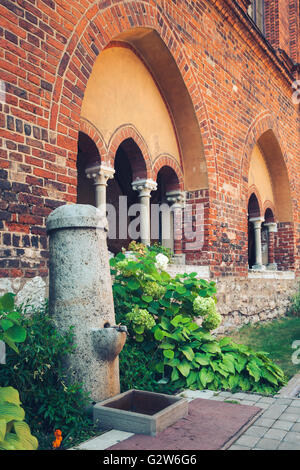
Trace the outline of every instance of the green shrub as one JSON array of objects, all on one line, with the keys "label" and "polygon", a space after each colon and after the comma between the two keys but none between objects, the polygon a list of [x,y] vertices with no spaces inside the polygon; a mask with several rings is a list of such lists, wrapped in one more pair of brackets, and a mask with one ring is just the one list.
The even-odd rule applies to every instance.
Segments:
[{"label": "green shrub", "polygon": [[[0,450],[36,450],[38,446],[38,442],[36,437],[32,436],[28,424],[24,422],[25,417],[25,413],[23,409],[20,405],[21,404],[18,391],[9,386],[7,387],[0,387]],[[8,293],[0,297],[0,340],[9,346],[15,353],[19,353],[16,343],[22,343],[26,338],[26,330],[20,324],[21,317],[20,313],[16,311],[14,303],[14,294]]]},{"label": "green shrub", "polygon": [[87,417],[85,410],[90,402],[89,397],[83,390],[80,384],[67,382],[66,372],[64,366],[64,357],[74,352],[75,347],[72,329],[61,336],[56,330],[52,320],[48,315],[46,305],[44,310],[36,311],[28,315],[22,315],[21,324],[28,332],[26,341],[19,345],[19,355],[13,350],[8,351],[5,365],[1,366],[0,385],[4,386],[13,385],[19,390],[21,400],[26,411],[26,415],[35,433],[38,437],[41,445],[49,448],[53,439],[53,432],[56,428],[61,430],[64,438],[63,445],[67,446],[81,438],[86,433],[90,436],[93,427],[91,418]]},{"label": "green shrub", "polygon": [[[146,367],[148,373],[143,380],[134,385],[133,377],[125,374],[133,387],[146,386],[147,379],[149,387],[162,386],[165,391],[173,391],[188,387],[192,389],[213,389],[240,390],[271,394],[276,392],[286,381],[283,373],[263,352],[255,352],[246,346],[237,344],[228,338],[217,340],[209,331],[219,326],[221,319],[216,307],[216,290],[215,283],[197,279],[196,273],[180,275],[173,278],[162,269],[164,262],[160,255],[159,264],[155,253],[148,250],[143,253],[136,253],[136,259],[126,259],[121,252],[111,260],[112,272],[114,279],[113,290],[117,323],[127,324],[130,338],[120,356],[130,362],[130,354],[133,350],[136,358],[135,367]],[[201,327],[195,321],[195,317],[199,317],[202,321]],[[150,357],[151,361],[139,363]],[[135,351],[132,346],[134,341],[136,345]],[[140,351],[140,358],[136,351]]]}]

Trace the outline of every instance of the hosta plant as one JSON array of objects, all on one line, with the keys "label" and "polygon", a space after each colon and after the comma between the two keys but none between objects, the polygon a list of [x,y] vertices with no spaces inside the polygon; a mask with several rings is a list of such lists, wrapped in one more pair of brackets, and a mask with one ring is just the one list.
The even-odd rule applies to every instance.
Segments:
[{"label": "hosta plant", "polygon": [[[32,436],[28,424],[24,422],[25,414],[20,401],[19,394],[17,390],[9,386],[10,387],[0,387],[0,450],[36,450],[38,446],[38,442],[36,438]],[[14,303],[14,294],[8,293],[0,297],[0,340],[4,341],[7,345],[17,353],[19,352],[16,343],[21,343],[25,341],[26,337],[26,332],[25,328],[21,326],[20,322],[21,318],[20,313],[16,311]]]},{"label": "hosta plant", "polygon": [[38,440],[31,434],[29,426],[24,422],[25,414],[20,402],[18,391],[11,387],[0,387],[0,450],[36,450],[38,447]]},{"label": "hosta plant", "polygon": [[[157,257],[161,255],[147,248],[145,252],[136,254],[135,259],[126,259],[121,252],[111,260],[112,272],[114,280],[113,290],[117,323],[127,324],[129,335],[123,354],[125,358],[127,348],[140,348],[142,358],[149,357],[148,368],[156,374],[157,382],[169,392],[188,387],[194,389],[208,388],[213,389],[240,390],[271,394],[276,392],[285,382],[284,373],[262,352],[256,352],[243,345],[234,343],[228,338],[218,339],[210,333],[219,326],[222,319],[217,309],[216,288],[215,283],[197,278],[196,273],[178,275],[173,278],[161,267],[163,263],[159,263]],[[151,374],[151,386],[153,390],[153,374]],[[124,384],[124,377],[120,377]]]}]

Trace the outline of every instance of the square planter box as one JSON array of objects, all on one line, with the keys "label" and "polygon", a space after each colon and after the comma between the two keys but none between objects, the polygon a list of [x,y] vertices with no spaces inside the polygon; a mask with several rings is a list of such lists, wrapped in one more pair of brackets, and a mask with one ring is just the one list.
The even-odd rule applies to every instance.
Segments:
[{"label": "square planter box", "polygon": [[145,434],[154,436],[163,430],[188,414],[188,400],[183,398],[171,396],[163,394],[136,390],[131,390],[101,402],[95,405],[93,410],[95,423],[99,423],[99,427],[108,427],[137,434]]}]

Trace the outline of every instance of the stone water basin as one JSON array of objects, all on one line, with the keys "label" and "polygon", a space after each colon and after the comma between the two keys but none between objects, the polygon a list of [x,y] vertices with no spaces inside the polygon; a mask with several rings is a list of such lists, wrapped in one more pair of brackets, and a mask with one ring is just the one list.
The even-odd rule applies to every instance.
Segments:
[{"label": "stone water basin", "polygon": [[154,436],[163,430],[188,414],[188,400],[184,398],[146,391],[135,390],[133,389],[101,402],[95,405],[93,410],[94,418],[94,422],[101,428],[110,428],[130,432],[137,434],[144,434]]}]

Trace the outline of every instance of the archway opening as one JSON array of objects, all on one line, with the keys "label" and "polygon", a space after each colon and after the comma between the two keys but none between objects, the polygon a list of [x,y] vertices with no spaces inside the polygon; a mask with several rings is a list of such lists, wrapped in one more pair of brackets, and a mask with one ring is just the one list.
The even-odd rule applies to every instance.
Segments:
[{"label": "archway opening", "polygon": [[[109,252],[117,253],[123,248],[127,249],[132,239],[128,232],[128,228],[135,217],[131,213],[130,208],[134,208],[134,205],[139,203],[138,192],[133,190],[132,183],[138,179],[142,181],[147,178],[147,170],[145,161],[142,153],[139,147],[131,137],[123,141],[119,146],[115,155],[114,166],[115,173],[113,178],[108,181],[107,186],[107,205],[109,226],[108,245]],[[140,228],[137,224],[135,232],[139,232]],[[138,242],[141,238],[133,238]]]},{"label": "archway opening", "polygon": [[251,219],[260,218],[260,209],[258,200],[255,194],[253,192],[249,198],[248,207],[248,265],[251,270],[256,263],[255,235],[254,228],[253,222],[252,224]]},{"label": "archway opening", "polygon": [[174,208],[174,204],[179,202],[177,197],[181,195],[179,178],[175,171],[170,166],[164,165],[159,171],[157,175],[157,190],[152,193],[151,198],[151,238],[152,242],[157,242],[163,246],[170,249],[173,252],[177,251],[179,241],[181,245],[181,240],[176,240],[176,232],[174,232],[180,228],[175,225],[182,222],[176,219],[176,214]]},{"label": "archway opening", "polygon": [[82,132],[79,132],[78,141],[77,168],[77,204],[86,204],[95,205],[95,191],[92,179],[87,178],[85,169],[96,165],[100,165],[101,161],[101,157],[99,153],[98,149],[94,141],[86,134]]}]

